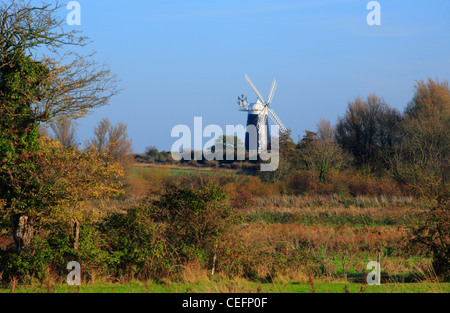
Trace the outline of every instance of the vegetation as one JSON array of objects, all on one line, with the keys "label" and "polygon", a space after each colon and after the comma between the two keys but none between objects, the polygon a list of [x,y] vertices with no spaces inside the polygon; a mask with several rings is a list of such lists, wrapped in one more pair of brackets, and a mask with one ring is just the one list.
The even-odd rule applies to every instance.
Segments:
[{"label": "vegetation", "polygon": [[[17,0],[0,8],[0,193],[0,284],[11,291],[32,290],[63,291],[69,261],[80,262],[83,273],[83,291],[98,286],[179,292],[194,291],[266,291],[291,292],[332,290],[337,292],[372,291],[448,291],[449,267],[449,164],[450,94],[448,83],[430,80],[417,82],[414,96],[402,115],[374,94],[351,101],[345,114],[335,126],[325,120],[319,121],[316,131],[309,130],[295,143],[289,130],[280,136],[280,166],[274,172],[258,172],[259,161],[202,160],[175,162],[168,153],[150,146],[144,155],[134,155],[135,164],[130,164],[131,142],[126,131],[127,125],[103,119],[95,128],[91,140],[82,148],[76,140],[74,122],[92,109],[106,104],[108,99],[117,92],[114,78],[106,68],[94,66],[89,56],[80,56],[64,50],[72,45],[85,46],[85,39],[74,32],[64,32],[52,6],[31,7],[28,3]],[[381,263],[383,287],[366,287],[367,263],[373,259]],[[236,138],[221,137],[209,153],[229,148],[237,155],[243,144]],[[46,47],[64,58],[37,57],[36,49]],[[55,135],[52,139],[44,130],[49,124]]]}]

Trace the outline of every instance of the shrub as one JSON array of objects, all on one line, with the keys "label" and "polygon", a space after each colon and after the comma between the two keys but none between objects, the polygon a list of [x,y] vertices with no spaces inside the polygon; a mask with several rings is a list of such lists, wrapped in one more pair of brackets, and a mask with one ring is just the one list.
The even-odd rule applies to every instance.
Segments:
[{"label": "shrub", "polygon": [[246,209],[250,207],[255,206],[256,204],[251,194],[247,192],[242,192],[238,194],[232,199],[231,198],[231,203],[232,207],[239,209]]},{"label": "shrub", "polygon": [[97,232],[93,226],[85,225],[80,228],[80,237],[78,250],[74,248],[73,236],[69,232],[70,227],[66,224],[60,223],[54,223],[49,232],[42,232],[33,237],[28,248],[20,253],[15,253],[12,248],[2,251],[0,258],[0,266],[3,270],[3,278],[8,281],[14,278],[20,281],[25,282],[35,279],[41,281],[49,278],[49,275],[54,275],[58,277],[65,277],[68,273],[66,267],[69,262],[74,261],[79,262],[85,275],[84,279],[88,280],[98,274],[104,274],[107,268],[107,261],[108,257],[107,252],[102,250],[103,243],[102,236]]},{"label": "shrub", "polygon": [[111,275],[118,277],[124,277],[128,279],[135,278],[141,279],[160,278],[168,276],[170,269],[173,264],[173,258],[166,244],[161,226],[151,220],[151,211],[144,206],[131,208],[125,213],[114,213],[107,217],[100,225],[100,230],[105,236],[109,254],[108,264],[111,269]]},{"label": "shrub", "polygon": [[248,176],[242,175],[240,179],[241,192],[246,192],[254,196],[269,196],[279,194],[279,183],[268,183],[261,181],[260,177],[254,176]]},{"label": "shrub", "polygon": [[447,185],[446,188],[438,195],[436,203],[433,207],[424,212],[421,225],[413,229],[410,241],[413,245],[413,246],[424,247],[426,251],[432,254],[433,258],[433,267],[437,275],[444,280],[450,280],[450,199],[450,192]]},{"label": "shrub", "polygon": [[314,192],[318,191],[319,178],[318,178],[317,174],[311,171],[300,170],[295,173],[290,179],[288,183],[288,187],[291,192],[295,194],[303,194],[307,192]]},{"label": "shrub", "polygon": [[339,194],[346,194],[347,192],[352,196],[366,195],[369,196],[379,196],[383,195],[388,196],[402,196],[404,193],[401,186],[396,182],[388,178],[379,178],[361,175],[361,172],[352,170],[332,173],[329,178],[330,190]]},{"label": "shrub", "polygon": [[218,238],[223,234],[232,222],[235,217],[233,210],[229,204],[227,196],[221,187],[213,184],[209,184],[197,189],[193,189],[178,187],[174,186],[166,190],[159,200],[153,202],[151,206],[154,220],[158,222],[164,222],[167,226],[165,232],[167,239],[175,249],[180,258],[183,263],[192,259],[197,259],[203,263],[210,259],[210,254],[212,254]]}]

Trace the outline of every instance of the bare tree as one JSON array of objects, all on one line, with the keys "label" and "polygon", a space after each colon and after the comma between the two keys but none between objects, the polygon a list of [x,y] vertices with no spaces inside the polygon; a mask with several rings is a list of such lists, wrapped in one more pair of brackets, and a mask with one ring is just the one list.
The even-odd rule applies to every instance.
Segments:
[{"label": "bare tree", "polygon": [[48,129],[45,125],[41,124],[40,123],[38,130],[39,128],[39,133],[41,136],[50,137],[50,133]]},{"label": "bare tree", "polygon": [[343,117],[339,117],[338,123],[336,127],[336,139],[343,149],[354,155],[357,166],[366,167],[370,170],[381,170],[387,167],[386,159],[393,154],[393,147],[401,141],[400,130],[402,120],[402,116],[399,112],[388,105],[381,99],[374,94],[370,94],[366,99],[359,98],[349,103],[346,113]]},{"label": "bare tree", "polygon": [[[41,64],[40,70],[36,70],[23,78],[31,83],[39,82],[39,87],[31,89],[16,90],[22,94],[21,101],[25,104],[32,103],[34,122],[44,122],[55,121],[64,117],[75,119],[82,117],[92,108],[106,105],[110,97],[118,93],[116,86],[117,80],[105,65],[98,65],[93,58],[93,53],[82,55],[68,49],[68,47],[84,47],[90,42],[77,31],[65,31],[66,21],[63,17],[58,16],[58,10],[63,7],[57,2],[53,4],[42,4],[38,6],[33,6],[30,1],[19,0],[1,1],[0,8],[0,71],[7,70],[13,67],[24,58],[31,58],[37,63]],[[24,87],[31,84],[23,84]]]},{"label": "bare tree", "polygon": [[128,156],[132,151],[132,145],[131,141],[128,137],[127,130],[127,125],[119,121],[117,124],[111,126],[109,130],[109,153],[114,160],[122,160]]},{"label": "bare tree", "polygon": [[94,129],[94,137],[86,142],[86,148],[95,148],[98,152],[107,154],[114,160],[123,162],[132,152],[132,141],[128,138],[127,127],[126,123],[119,122],[113,125],[108,118],[103,118]]},{"label": "bare tree", "polygon": [[405,144],[398,147],[397,173],[400,177],[406,175],[412,178],[422,174],[425,177],[435,176],[442,178],[446,181],[449,179],[450,159],[450,92],[448,81],[441,82],[430,79],[426,82],[420,81],[416,83],[414,96],[408,105],[405,111],[405,120],[403,124],[403,129],[405,133]]},{"label": "bare tree", "polygon": [[324,141],[328,141],[330,142],[334,140],[335,129],[336,128],[332,126],[330,121],[326,119],[321,118],[319,122],[316,126],[317,130],[318,139]]},{"label": "bare tree", "polygon": [[108,148],[109,141],[108,140],[108,133],[112,124],[108,118],[103,118],[98,124],[98,125],[94,127],[94,137],[91,139],[87,141],[86,145],[89,149],[89,147],[94,147],[99,153],[103,153],[107,152]]},{"label": "bare tree", "polygon": [[76,138],[76,132],[77,124],[70,120],[65,118],[59,122],[51,124],[51,128],[54,133],[55,137],[65,148],[74,147],[80,145]]}]

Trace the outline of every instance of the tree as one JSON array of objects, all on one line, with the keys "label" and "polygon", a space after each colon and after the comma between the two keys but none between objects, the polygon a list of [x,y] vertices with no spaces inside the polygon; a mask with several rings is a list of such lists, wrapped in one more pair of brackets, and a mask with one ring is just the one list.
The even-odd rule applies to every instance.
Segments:
[{"label": "tree", "polygon": [[157,156],[159,152],[157,148],[153,146],[148,146],[147,148],[146,146],[145,154],[148,156],[155,157]]},{"label": "tree", "polygon": [[221,135],[215,140],[215,145],[210,148],[211,152],[213,153],[221,151],[223,154],[223,160],[227,160],[227,152],[231,152],[233,155],[233,161],[245,158],[245,149],[244,144],[237,136],[229,135]]},{"label": "tree", "polygon": [[[425,210],[420,215],[420,222],[410,229],[410,241],[412,250],[422,249],[432,255],[433,259],[433,268],[438,277],[446,281],[450,280],[450,192],[450,188],[442,184],[438,181],[432,181],[433,187],[425,186],[426,192],[418,195],[425,204]],[[429,192],[429,189],[433,189],[433,192]]]},{"label": "tree", "polygon": [[39,149],[22,158],[21,171],[11,171],[9,182],[9,196],[7,195],[8,204],[1,209],[2,215],[9,216],[15,221],[12,228],[17,251],[20,251],[27,246],[35,230],[44,229],[55,222],[66,223],[74,223],[78,227],[83,218],[81,209],[87,200],[115,196],[121,194],[121,183],[118,179],[123,173],[122,167],[117,163],[111,162],[106,156],[93,151],[80,151],[75,147],[64,148],[59,141],[42,136],[38,139],[40,144]]},{"label": "tree", "polygon": [[128,138],[127,127],[126,123],[118,122],[110,127],[109,132],[109,136],[108,140],[109,146],[108,153],[112,158],[114,160],[121,161],[125,161],[128,157],[131,152],[132,154],[132,143],[130,138]]},{"label": "tree", "polygon": [[[43,4],[39,6],[34,6],[29,2],[21,0],[14,0],[7,2],[2,2],[0,9],[0,70],[2,74],[14,68],[25,58],[29,58],[40,65],[38,70],[31,76],[22,77],[24,83],[16,87],[22,96],[17,100],[24,104],[32,104],[32,112],[33,121],[40,122],[54,121],[62,117],[79,118],[83,116],[91,109],[108,104],[109,99],[118,92],[116,86],[117,80],[105,65],[99,66],[93,58],[93,54],[81,55],[68,49],[70,47],[84,47],[89,43],[87,38],[77,31],[65,31],[66,20],[62,17],[58,17],[57,12],[62,6],[58,4]],[[39,88],[30,88],[31,84],[39,82]],[[51,53],[51,57],[45,54],[45,52]],[[43,54],[38,58],[39,53]]]},{"label": "tree", "polygon": [[56,139],[64,146],[62,147],[68,148],[74,146],[78,146],[79,144],[76,138],[75,134],[77,125],[73,122],[70,120],[66,118],[65,118],[60,121],[52,124],[51,123],[51,128],[54,134]]},{"label": "tree", "polygon": [[405,133],[405,145],[401,146],[398,151],[403,162],[408,164],[401,175],[407,175],[411,179],[416,180],[421,175],[427,177],[432,175],[443,180],[443,182],[448,181],[450,169],[450,91],[447,81],[441,82],[429,79],[427,83],[420,81],[415,85],[415,92],[413,98],[409,103],[405,111],[405,120],[403,124],[403,128]]},{"label": "tree", "polygon": [[132,144],[131,139],[128,138],[127,129],[127,125],[121,122],[114,124],[107,118],[103,118],[94,129],[94,137],[86,142],[86,148],[94,147],[98,153],[105,153],[110,156],[113,160],[122,162],[123,163],[127,163],[129,155],[132,151]]},{"label": "tree", "polygon": [[[275,171],[258,172],[259,177],[264,181],[269,182],[275,182],[285,180],[288,176],[292,174],[297,165],[298,154],[295,148],[295,144],[291,136],[292,130],[288,129],[285,131],[281,131],[278,139],[279,141],[279,162],[278,167]],[[270,141],[275,143],[275,138]]]},{"label": "tree", "polygon": [[208,261],[205,255],[214,253],[214,248],[217,244],[218,240],[237,218],[235,210],[230,206],[227,195],[221,187],[213,184],[208,184],[194,189],[171,186],[163,193],[159,199],[151,201],[150,206],[152,213],[153,220],[156,222],[162,222],[166,223],[165,234],[168,241],[183,261],[190,260],[194,257],[204,259],[201,261]]},{"label": "tree", "polygon": [[414,96],[407,106],[405,112],[405,119],[403,125],[405,133],[405,143],[398,148],[396,167],[397,175],[405,180],[417,194],[424,204],[425,208],[421,215],[419,224],[412,229],[411,243],[414,248],[423,248],[433,256],[433,266],[437,275],[444,280],[450,279],[450,209],[449,165],[450,155],[450,92],[448,81],[440,82],[428,78],[428,82],[418,81],[415,86]]},{"label": "tree", "polygon": [[392,108],[374,94],[370,94],[365,100],[359,97],[349,103],[345,116],[339,118],[336,128],[336,140],[342,148],[353,155],[357,166],[372,171],[380,172],[388,167],[388,161],[393,152],[393,148],[402,140],[400,128],[402,117],[398,111]]},{"label": "tree", "polygon": [[13,234],[19,251],[26,243],[26,237],[32,235],[33,218],[37,215],[39,208],[43,208],[42,197],[37,196],[45,190],[39,177],[43,174],[32,160],[45,149],[39,139],[39,124],[54,122],[63,118],[76,119],[82,117],[91,109],[107,104],[110,97],[117,93],[115,76],[104,66],[98,66],[90,54],[83,56],[66,49],[71,46],[83,47],[89,42],[76,31],[64,32],[65,19],[57,16],[59,5],[43,4],[39,6],[20,0],[13,0],[0,3],[0,193],[4,201],[3,209],[11,218]]},{"label": "tree", "polygon": [[331,170],[340,170],[347,164],[350,162],[350,158],[334,140],[334,135],[335,131],[328,120],[321,119],[321,120],[317,125],[317,132],[312,132],[307,130],[305,136],[301,139],[297,145],[298,153],[298,169],[303,170],[307,170],[317,172],[320,183],[325,183],[327,174]]},{"label": "tree", "polygon": [[100,153],[105,153],[108,149],[108,133],[112,124],[108,118],[103,118],[94,128],[94,137],[87,142],[86,145],[88,148],[92,146],[93,147]]}]

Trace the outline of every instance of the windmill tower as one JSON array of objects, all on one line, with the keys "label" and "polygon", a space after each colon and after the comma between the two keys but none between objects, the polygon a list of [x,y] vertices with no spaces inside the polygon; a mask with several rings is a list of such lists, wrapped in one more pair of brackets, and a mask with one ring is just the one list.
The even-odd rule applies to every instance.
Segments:
[{"label": "windmill tower", "polygon": [[[270,150],[271,142],[269,129],[268,116],[270,116],[274,123],[278,125],[282,131],[286,131],[285,127],[273,110],[268,106],[271,104],[277,85],[276,80],[273,81],[267,103],[263,98],[246,73],[245,78],[256,94],[258,100],[254,103],[247,103],[247,97],[243,95],[238,98],[238,103],[240,107],[240,111],[244,111],[248,112],[247,127],[245,142],[245,148],[250,154],[255,153],[259,154],[264,151]],[[257,133],[257,137],[256,143],[252,142],[249,130],[252,124],[256,129]]]}]

